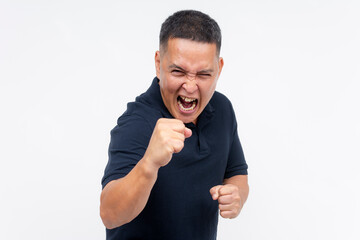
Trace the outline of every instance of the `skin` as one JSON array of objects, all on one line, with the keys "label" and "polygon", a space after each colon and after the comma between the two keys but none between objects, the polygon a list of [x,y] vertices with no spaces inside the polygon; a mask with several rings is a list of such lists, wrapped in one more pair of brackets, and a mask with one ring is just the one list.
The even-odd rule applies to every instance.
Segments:
[{"label": "skin", "polygon": [[166,165],[171,159],[173,153],[180,152],[184,145],[184,140],[192,134],[190,129],[186,128],[182,121],[175,119],[163,119],[158,120],[143,158],[137,164],[125,177],[109,182],[103,189],[100,200],[100,215],[105,226],[109,229],[118,227],[131,221],[144,209],[150,194],[150,192],[156,181],[159,168]]},{"label": "skin", "polygon": [[[169,39],[166,51],[163,47],[161,51],[157,51],[155,55],[156,74],[159,79],[160,88],[163,101],[165,105],[174,118],[178,119],[185,123],[191,122],[196,123],[197,119],[210,100],[215,90],[216,84],[221,72],[224,63],[222,58],[218,56],[215,42],[211,44],[192,41],[191,40],[175,38],[176,39]],[[198,99],[198,103],[195,112],[187,114],[180,111],[177,101],[178,96],[181,96]]]},{"label": "skin", "polygon": [[[143,157],[133,169],[125,177],[109,182],[104,188],[101,195],[100,212],[103,223],[109,229],[115,228],[132,221],[144,208],[147,202],[152,188],[156,181],[159,168],[168,164],[171,160],[173,153],[179,152],[183,149],[185,139],[191,136],[191,130],[185,127],[184,123],[192,122],[196,124],[198,117],[212,97],[223,66],[223,59],[218,56],[215,44],[203,43],[178,38],[169,40],[166,49],[162,48],[155,53],[155,63],[157,76],[160,80],[159,84],[163,101],[165,105],[175,119],[158,119],[146,151]],[[209,191],[213,199],[218,201],[221,216],[225,218],[235,218],[239,213],[248,196],[248,189],[247,176],[235,176],[224,180],[224,184],[212,187]],[[192,111],[188,112],[181,111],[177,102],[179,95],[197,100],[196,108]]]},{"label": "skin", "polygon": [[210,189],[210,193],[212,196],[213,200],[217,200],[219,204],[220,215],[224,218],[228,218],[230,219],[234,218],[238,216],[243,206],[247,199],[249,192],[248,179],[247,175],[238,175],[224,180],[224,185],[217,185]]}]

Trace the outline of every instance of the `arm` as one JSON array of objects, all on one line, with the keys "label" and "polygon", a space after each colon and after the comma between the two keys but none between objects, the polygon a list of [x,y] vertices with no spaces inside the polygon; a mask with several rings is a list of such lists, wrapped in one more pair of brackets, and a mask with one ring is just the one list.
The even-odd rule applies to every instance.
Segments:
[{"label": "arm", "polygon": [[143,158],[139,162],[130,172],[130,173],[123,178],[111,181],[106,185],[101,194],[100,214],[103,222],[107,229],[111,229],[120,226],[129,222],[132,220],[142,211],[146,204],[152,188],[156,181],[158,169],[152,167],[148,161]]},{"label": "arm", "polygon": [[234,218],[238,216],[243,206],[247,199],[249,192],[248,179],[248,175],[237,175],[230,178],[224,180],[224,185],[219,185],[212,188],[210,190],[213,200],[218,200],[219,204],[220,215],[225,218]]},{"label": "arm", "polygon": [[126,176],[120,179],[109,182],[104,188],[101,194],[100,205],[100,215],[105,226],[110,229],[120,226],[133,220],[144,208],[148,200],[151,190],[155,183],[157,178],[158,169],[170,162],[173,153],[180,152],[184,145],[185,138],[191,136],[191,130],[186,128],[184,124],[180,120],[172,119],[159,119],[154,129],[148,146],[143,158],[137,164]]}]

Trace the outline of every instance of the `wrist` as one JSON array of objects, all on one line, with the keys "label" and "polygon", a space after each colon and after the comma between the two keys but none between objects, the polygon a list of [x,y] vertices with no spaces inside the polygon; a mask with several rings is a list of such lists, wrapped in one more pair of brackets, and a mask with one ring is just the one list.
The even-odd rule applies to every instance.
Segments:
[{"label": "wrist", "polygon": [[141,162],[141,166],[143,170],[145,176],[151,178],[155,176],[156,178],[159,169],[160,167],[153,163],[150,159],[145,156],[140,160]]}]

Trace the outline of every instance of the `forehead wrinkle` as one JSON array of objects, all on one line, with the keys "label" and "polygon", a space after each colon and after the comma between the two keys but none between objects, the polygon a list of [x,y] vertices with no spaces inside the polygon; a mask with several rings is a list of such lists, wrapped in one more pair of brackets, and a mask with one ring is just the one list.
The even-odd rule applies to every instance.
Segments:
[{"label": "forehead wrinkle", "polygon": [[198,73],[208,73],[215,72],[217,68],[214,59],[210,59],[210,54],[212,58],[214,53],[216,58],[217,57],[215,44],[200,43],[185,39],[180,39],[176,38],[174,39],[170,39],[167,43],[167,48],[164,52],[164,45],[160,50],[160,55],[166,63],[167,67],[165,68],[170,69],[176,68],[185,72]]}]

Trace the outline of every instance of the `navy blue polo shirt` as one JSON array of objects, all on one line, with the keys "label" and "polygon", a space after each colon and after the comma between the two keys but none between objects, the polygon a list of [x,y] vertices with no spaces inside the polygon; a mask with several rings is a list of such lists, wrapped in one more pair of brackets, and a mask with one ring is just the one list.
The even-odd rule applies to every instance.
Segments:
[{"label": "navy blue polo shirt", "polygon": [[[223,183],[224,179],[237,175],[247,175],[247,166],[238,136],[236,118],[230,101],[222,94],[215,92],[209,103],[199,117],[196,125],[189,123],[185,125],[192,130],[192,136],[186,139],[182,151],[174,154],[169,164],[159,169],[157,180],[151,192],[147,203],[144,209],[132,222],[111,230],[106,229],[107,240],[119,239],[123,240],[144,239],[150,240],[154,239],[179,240],[191,239],[202,240],[209,240],[216,239],[218,220],[218,202],[213,200],[209,192],[210,188]],[[157,78],[155,77],[149,89],[144,93],[136,98],[135,102],[128,103],[126,112],[117,120],[117,125],[111,132],[111,140],[109,148],[109,158],[102,181],[103,188],[110,181],[126,176],[144,155],[156,123],[159,118],[173,118],[163,103]]]}]

